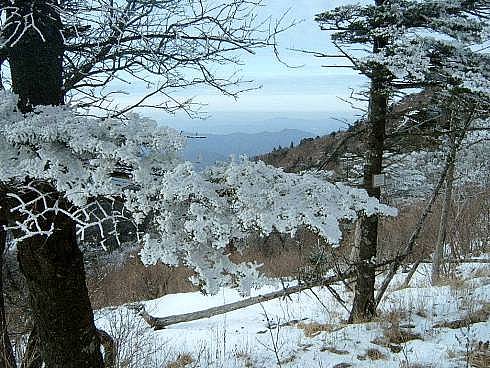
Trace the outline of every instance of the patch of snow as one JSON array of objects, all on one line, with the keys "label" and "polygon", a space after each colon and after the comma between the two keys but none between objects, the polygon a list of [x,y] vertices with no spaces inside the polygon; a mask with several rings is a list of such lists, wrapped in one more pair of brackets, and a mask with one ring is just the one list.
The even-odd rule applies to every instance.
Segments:
[{"label": "patch of snow", "polygon": [[[152,352],[153,362],[165,365],[183,353],[190,354],[198,367],[221,367],[225,368],[246,367],[278,367],[276,353],[283,367],[334,367],[338,364],[347,363],[355,367],[370,367],[397,368],[405,364],[445,368],[465,367],[466,350],[481,341],[486,341],[490,335],[490,324],[488,320],[460,328],[435,327],[438,323],[455,321],[482,308],[487,308],[490,301],[490,278],[480,273],[489,265],[473,263],[457,267],[463,282],[453,285],[430,286],[430,265],[421,265],[408,288],[398,290],[396,285],[406,277],[403,273],[396,274],[395,287],[390,289],[379,308],[380,317],[373,322],[349,325],[345,324],[348,314],[324,288],[317,288],[283,299],[277,299],[206,319],[172,325],[161,331],[154,331],[144,326],[144,336],[155,346],[161,343],[159,352]],[[168,295],[157,299],[143,302],[148,312],[155,316],[166,316],[196,311],[237,301],[242,298],[236,289],[222,288],[217,295],[207,296],[197,292]],[[142,319],[124,306],[101,310],[96,313],[98,327],[117,330],[118,323],[143,324]],[[420,335],[420,339],[413,339],[397,345],[400,350],[396,353],[391,350],[389,344],[381,344],[387,333],[398,325],[404,330]],[[334,286],[337,292],[349,303],[351,296],[341,284]],[[307,336],[298,322],[303,323],[303,328],[316,325],[320,326],[319,331]],[[252,291],[252,295],[264,294],[277,289],[271,286]],[[368,356],[371,351],[380,354],[381,359],[373,360]],[[114,318],[118,315],[125,315],[127,320]]]}]

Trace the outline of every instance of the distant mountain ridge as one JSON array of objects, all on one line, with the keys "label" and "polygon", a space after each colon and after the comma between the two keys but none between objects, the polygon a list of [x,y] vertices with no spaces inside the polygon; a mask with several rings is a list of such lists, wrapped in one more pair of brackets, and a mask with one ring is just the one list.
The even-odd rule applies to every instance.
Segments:
[{"label": "distant mountain ridge", "polygon": [[211,165],[218,161],[226,161],[232,156],[246,155],[252,157],[272,151],[274,148],[296,146],[304,139],[314,137],[315,134],[305,131],[294,129],[283,129],[282,131],[274,132],[248,133],[234,133],[221,135],[217,134],[187,134],[189,138],[186,146],[184,150],[184,158],[194,163],[199,167],[203,167]]},{"label": "distant mountain ridge", "polygon": [[[216,135],[224,135],[237,133],[252,134],[264,132],[280,132],[284,130],[296,130],[310,133],[314,135],[322,135],[345,128],[345,125],[337,119],[327,116],[323,117],[316,117],[312,119],[291,117],[273,117],[264,119],[256,118],[253,115],[247,118],[241,116],[224,118],[215,118],[211,120],[182,120],[176,119],[171,121],[163,122],[165,125],[169,125],[179,130],[193,134],[199,134],[206,133]],[[352,116],[348,116],[344,114],[336,116],[340,119],[352,120]]]}]

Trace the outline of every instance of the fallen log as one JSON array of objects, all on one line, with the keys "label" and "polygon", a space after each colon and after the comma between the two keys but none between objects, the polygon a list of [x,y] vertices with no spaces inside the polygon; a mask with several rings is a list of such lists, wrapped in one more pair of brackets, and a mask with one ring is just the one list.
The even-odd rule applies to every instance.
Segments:
[{"label": "fallen log", "polygon": [[200,319],[208,318],[257,304],[310,289],[317,286],[327,286],[355,275],[352,269],[341,274],[325,278],[322,278],[315,282],[307,283],[285,288],[280,290],[265,294],[256,296],[225,305],[210,308],[205,310],[183,314],[167,316],[168,317],[155,317],[150,315],[145,309],[144,305],[140,304],[133,304],[128,306],[128,308],[136,310],[143,319],[155,330],[160,330],[174,324],[193,321]]},{"label": "fallen log", "polygon": [[[304,283],[290,287],[286,287],[280,290],[265,294],[245,299],[232,303],[194,312],[163,317],[156,317],[149,314],[145,309],[144,304],[138,303],[127,305],[127,308],[135,310],[146,322],[149,326],[155,330],[160,330],[172,325],[202,319],[208,318],[251,306],[257,304],[307,290],[320,286],[328,286],[340,281],[355,277],[354,264],[351,264],[347,270],[330,277],[321,278],[312,282]],[[376,268],[386,266],[400,261],[406,257],[402,255],[376,264]],[[471,262],[490,263],[490,261],[478,259],[467,259],[463,262]]]},{"label": "fallen log", "polygon": [[[485,264],[490,263],[490,259],[446,259],[442,261],[445,263],[453,263],[457,264],[464,263],[483,263]],[[428,263],[432,263],[432,260],[423,260],[419,262],[424,264]]]}]

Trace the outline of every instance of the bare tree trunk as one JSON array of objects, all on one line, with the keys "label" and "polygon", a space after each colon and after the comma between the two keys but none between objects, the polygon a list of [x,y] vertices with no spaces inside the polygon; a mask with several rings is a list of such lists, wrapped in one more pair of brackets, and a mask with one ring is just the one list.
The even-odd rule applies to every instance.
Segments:
[{"label": "bare tree trunk", "polygon": [[354,236],[354,242],[350,253],[349,260],[350,263],[353,264],[357,263],[359,260],[359,253],[360,237],[361,233],[360,222],[356,221],[355,225]]},{"label": "bare tree trunk", "polygon": [[412,278],[419,266],[421,262],[421,259],[419,259],[413,264],[404,280],[403,285],[402,283],[402,288],[404,288],[408,287],[410,282]]},{"label": "bare tree trunk", "polygon": [[[12,368],[16,367],[16,364],[10,339],[8,334],[6,321],[5,306],[3,288],[3,269],[4,255],[6,248],[7,235],[4,228],[7,224],[5,209],[0,207],[0,368]],[[3,195],[0,194],[0,206],[4,201]]]},{"label": "bare tree trunk", "polygon": [[[48,238],[39,236],[33,237],[18,244],[18,259],[21,270],[26,279],[33,316],[34,324],[37,328],[41,357],[46,368],[102,368],[103,364],[100,349],[100,343],[96,330],[92,311],[85,282],[85,273],[82,254],[77,244],[74,222],[61,215],[54,215],[45,219],[44,226],[54,224],[54,234]],[[13,91],[19,95],[19,107],[22,112],[28,112],[38,105],[59,105],[63,103],[62,74],[64,45],[61,33],[62,26],[57,1],[15,0],[12,4],[16,11],[10,13],[12,26],[8,30],[11,42],[8,49]],[[27,22],[35,22],[36,27],[25,27]]]},{"label": "bare tree trunk", "polygon": [[[376,309],[375,298],[375,266],[377,253],[378,233],[378,215],[367,216],[362,214],[359,219],[359,258],[357,264],[357,280],[352,308],[348,322],[370,320],[375,314]],[[368,123],[369,127],[368,145],[363,178],[364,187],[370,196],[380,199],[380,188],[373,185],[373,176],[382,173],[382,160],[383,156],[388,98],[387,83],[385,77],[385,69],[379,66],[374,69],[371,81]],[[383,46],[384,40],[376,40],[374,47],[374,53]],[[376,1],[377,6],[383,1]]]},{"label": "bare tree trunk", "polygon": [[2,75],[2,67],[4,62],[6,58],[6,54],[5,56],[4,51],[0,50],[0,90],[4,90],[3,80]]},{"label": "bare tree trunk", "polygon": [[[16,367],[16,365],[12,347],[9,337],[7,329],[5,310],[4,298],[3,293],[3,262],[4,258],[3,256],[6,243],[6,234],[4,230],[0,228],[0,252],[1,250],[0,259],[0,368],[12,368]],[[0,226],[4,226],[0,222]]]},{"label": "bare tree trunk", "polygon": [[454,177],[454,172],[456,156],[456,144],[454,134],[451,134],[450,139],[449,165],[446,177],[446,183],[444,200],[438,232],[436,247],[434,251],[431,278],[432,284],[436,284],[440,279],[441,268],[444,256],[444,249],[446,238],[448,223],[449,213],[451,209],[452,193]]},{"label": "bare tree trunk", "polygon": [[[34,106],[41,105],[63,105],[63,71],[62,67],[64,48],[64,42],[60,32],[62,27],[60,16],[55,9],[58,1],[52,0],[41,1],[27,0],[15,0],[12,5],[17,11],[10,11],[11,22],[6,31],[11,43],[7,49],[11,75],[13,92],[19,96],[19,107],[22,112],[31,111]],[[24,27],[29,27],[29,22],[35,22],[38,32],[32,27],[24,33]]]},{"label": "bare tree trunk", "polygon": [[374,265],[376,258],[378,220],[376,215],[370,217],[364,216],[359,219],[361,222],[361,246],[359,250],[359,259],[356,265],[356,276],[357,280],[354,292],[354,299],[349,321],[350,323],[368,320],[372,318],[375,314],[374,294],[375,282],[375,269]]},{"label": "bare tree trunk", "polygon": [[102,330],[98,329],[97,332],[104,350],[104,368],[116,368],[117,351],[117,347],[115,342],[113,338],[106,332]]},{"label": "bare tree trunk", "polygon": [[[371,85],[369,95],[369,104],[368,123],[369,135],[363,177],[363,185],[369,195],[380,199],[380,188],[373,185],[373,177],[382,173],[382,166],[388,103],[389,83],[386,70],[381,64],[373,67],[371,77]],[[367,216],[363,215],[358,219],[360,228],[359,249],[359,259],[356,265],[357,280],[352,308],[349,319],[349,323],[368,320],[375,316],[376,311],[375,294],[375,266],[377,253],[378,233],[378,215]],[[373,53],[375,54],[386,45],[386,40],[381,37],[374,37]],[[385,0],[375,0],[376,6],[381,6]]]}]

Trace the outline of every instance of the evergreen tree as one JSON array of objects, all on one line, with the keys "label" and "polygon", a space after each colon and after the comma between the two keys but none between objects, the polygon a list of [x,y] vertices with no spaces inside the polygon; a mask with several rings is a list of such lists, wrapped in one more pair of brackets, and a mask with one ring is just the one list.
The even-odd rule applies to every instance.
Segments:
[{"label": "evergreen tree", "polygon": [[[383,173],[383,156],[386,125],[390,104],[398,92],[406,88],[437,87],[447,90],[465,89],[484,94],[488,93],[490,77],[489,56],[474,46],[488,41],[489,33],[488,19],[489,15],[488,1],[474,0],[467,1],[455,0],[447,1],[431,0],[421,1],[403,0],[399,1],[377,0],[371,5],[347,5],[319,14],[316,19],[324,30],[333,32],[331,38],[338,51],[339,55],[324,55],[347,58],[352,66],[370,79],[371,85],[368,93],[369,107],[367,122],[369,129],[368,147],[365,160],[363,186],[372,197],[380,198],[380,188],[373,187],[373,177]],[[359,258],[357,264],[357,283],[350,321],[370,319],[375,315],[376,308],[374,284],[375,280],[374,262],[376,255],[378,232],[378,216],[363,216],[360,221]]]}]

